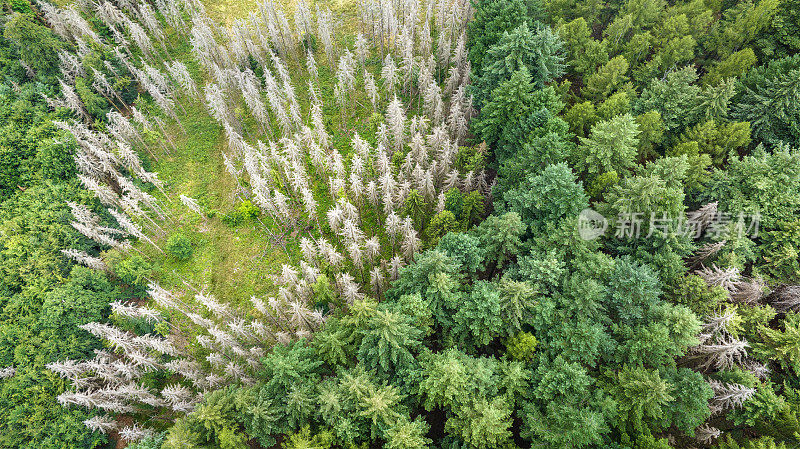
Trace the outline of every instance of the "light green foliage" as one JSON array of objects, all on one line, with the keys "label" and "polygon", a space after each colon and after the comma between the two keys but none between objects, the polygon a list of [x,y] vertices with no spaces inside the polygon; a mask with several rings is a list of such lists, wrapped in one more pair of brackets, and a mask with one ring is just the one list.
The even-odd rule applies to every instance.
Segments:
[{"label": "light green foliage", "polygon": [[464,196],[461,214],[461,220],[460,224],[462,228],[468,228],[473,225],[477,224],[484,215],[485,207],[483,195],[477,191],[473,191]]},{"label": "light green foliage", "polygon": [[287,436],[282,446],[283,449],[329,449],[332,445],[332,435],[326,432],[318,433],[312,435],[309,426],[305,426],[299,431]]},{"label": "light green foliage", "polygon": [[800,161],[797,150],[786,147],[781,147],[770,153],[757,151],[745,157],[729,159],[729,164],[724,171],[718,171],[712,174],[705,197],[719,201],[721,209],[731,213],[734,218],[740,211],[749,215],[760,213],[762,231],[775,229],[780,221],[792,221],[800,209],[800,185],[797,181],[800,177]]},{"label": "light green foliage", "polygon": [[161,432],[154,435],[145,437],[145,438],[137,442],[133,442],[126,447],[129,449],[160,449],[166,437],[166,432]]},{"label": "light green foliage", "polygon": [[497,392],[498,381],[495,371],[497,362],[493,359],[481,357],[475,358],[455,349],[450,349],[439,353],[423,353],[420,357],[421,380],[419,386],[420,391],[424,398],[424,406],[430,410],[436,407],[444,407],[457,408],[469,403],[475,398],[496,396]]},{"label": "light green foliage", "polygon": [[689,129],[680,139],[684,142],[697,142],[697,152],[709,155],[715,165],[721,165],[728,155],[748,145],[751,141],[749,123],[743,122],[719,123],[712,119],[701,123]]},{"label": "light green foliage", "polygon": [[615,171],[609,171],[601,174],[595,178],[587,188],[586,192],[592,199],[596,199],[600,198],[608,193],[610,189],[619,184],[620,179],[618,173]]},{"label": "light green foliage", "polygon": [[689,275],[682,278],[679,283],[672,288],[667,294],[672,302],[689,307],[698,317],[703,317],[707,316],[723,304],[727,297],[727,293],[720,286],[710,287],[699,276],[693,275]]},{"label": "light green foliage", "polygon": [[412,421],[404,419],[399,419],[385,431],[386,445],[387,449],[420,449],[427,448],[431,440],[425,436],[429,429],[429,425],[422,419],[418,418]]},{"label": "light green foliage", "polygon": [[712,66],[703,78],[704,84],[715,85],[727,79],[739,77],[747,72],[757,61],[755,54],[751,48],[747,48],[734,52],[729,56],[719,61]]},{"label": "light green foliage", "polygon": [[569,123],[570,131],[580,137],[585,137],[589,132],[591,128],[598,119],[594,104],[588,101],[574,104],[564,115],[564,120]]},{"label": "light green foliage", "polygon": [[260,213],[260,209],[249,200],[244,200],[236,206],[234,210],[228,214],[222,216],[222,221],[230,226],[236,226],[246,221],[257,217]]},{"label": "light green foliage", "polygon": [[587,98],[591,98],[595,100],[609,97],[615,91],[627,80],[627,73],[629,69],[629,65],[624,56],[620,55],[613,58],[591,75],[586,78],[586,84],[582,91]]},{"label": "light green foliage", "polygon": [[151,263],[146,260],[140,255],[136,254],[129,257],[123,257],[117,256],[112,259],[110,265],[114,273],[125,287],[129,289],[134,295],[144,293],[146,289],[153,272],[153,267]]},{"label": "light green foliage", "polygon": [[458,231],[459,225],[454,214],[450,210],[445,210],[439,213],[438,213],[431,219],[426,231],[431,246],[436,246],[442,236],[452,231]]},{"label": "light green foliage", "polygon": [[506,349],[508,354],[513,360],[526,361],[532,360],[536,351],[537,340],[533,334],[526,332],[519,332],[506,340]]},{"label": "light green foliage", "polygon": [[88,114],[92,116],[96,120],[101,120],[108,111],[108,105],[107,100],[93,90],[90,83],[84,77],[78,77],[75,81],[75,90],[82,102]]},{"label": "light green foliage", "polygon": [[591,35],[591,31],[587,22],[582,16],[572,21],[561,25],[557,30],[559,35],[564,41],[568,57],[566,61],[571,70],[579,74],[584,75],[588,74],[595,70],[600,65],[605,64],[608,60],[608,53],[603,42],[593,39]]},{"label": "light green foliage", "polygon": [[499,287],[501,296],[503,317],[506,324],[512,326],[517,330],[522,329],[524,323],[526,322],[535,302],[536,289],[527,282],[514,281],[504,277],[500,282]]},{"label": "light green foliage", "polygon": [[657,51],[647,63],[634,70],[634,77],[641,83],[652,78],[660,78],[668,74],[674,67],[684,65],[694,58],[697,45],[696,40],[691,36],[683,36],[670,39],[666,44]]},{"label": "light green foliage", "polygon": [[639,141],[637,137],[639,133],[638,125],[631,114],[625,114],[593,125],[589,138],[580,138],[581,144],[577,147],[573,158],[574,164],[580,172],[595,176],[612,170],[621,173],[627,173],[636,165],[637,147]]},{"label": "light green foliage", "polygon": [[790,222],[778,222],[774,229],[766,230],[762,235],[761,256],[766,263],[763,268],[763,272],[775,279],[783,279],[794,283],[800,280],[800,219]]},{"label": "light green foliage", "polygon": [[479,449],[486,449],[502,447],[510,443],[512,434],[510,430],[512,409],[503,397],[497,397],[489,401],[483,398],[474,400],[470,407],[465,407],[458,413],[447,420],[445,424],[445,431],[459,435],[470,446]]},{"label": "light green foliage", "polygon": [[639,153],[640,157],[651,157],[655,155],[656,148],[663,142],[665,131],[665,127],[662,119],[660,113],[654,110],[651,110],[637,116],[636,121],[639,127]]},{"label": "light green foliage", "polygon": [[597,115],[600,120],[607,120],[623,114],[627,114],[631,112],[631,101],[629,93],[625,91],[618,91],[607,98],[601,103],[597,109]]},{"label": "light green foliage", "polygon": [[63,409],[55,398],[67,388],[65,382],[45,368],[46,364],[68,358],[81,359],[91,357],[94,349],[100,348],[100,343],[76,326],[93,321],[101,321],[107,314],[108,302],[117,298],[120,293],[104,274],[77,267],[73,269],[60,252],[61,248],[72,247],[95,252],[96,248],[89,244],[68,224],[69,210],[66,201],[88,201],[85,194],[67,184],[53,183],[34,186],[4,202],[0,212],[0,327],[0,366],[15,366],[17,372],[13,377],[0,381],[0,448],[28,448],[99,447],[107,441],[104,436],[91,432],[81,423],[92,415],[84,409]]},{"label": "light green foliage", "polygon": [[191,240],[182,234],[178,233],[169,237],[166,243],[165,250],[174,258],[181,261],[186,261],[192,257],[193,249]]},{"label": "light green foliage", "polygon": [[761,332],[764,340],[765,352],[769,354],[771,359],[777,360],[785,369],[792,369],[796,373],[800,373],[800,314],[789,312],[781,322],[781,329],[762,328]]},{"label": "light green foliage", "polygon": [[170,430],[162,447],[163,449],[196,448],[211,446],[223,449],[247,449],[245,434],[237,432],[237,416],[234,398],[230,389],[224,389],[212,392],[204,397],[204,401],[196,407],[194,411],[181,420]]},{"label": "light green foliage", "polygon": [[493,358],[475,358],[453,349],[438,354],[428,353],[421,355],[422,379],[419,386],[420,392],[425,398],[425,406],[428,410],[435,406],[444,407],[450,410],[450,414],[445,424],[445,430],[449,433],[456,435],[474,447],[481,448],[499,447],[508,442],[511,436],[511,407],[505,398],[499,395],[498,362]]},{"label": "light green foliage", "polygon": [[767,0],[758,2],[744,1],[738,3],[733,7],[725,11],[723,20],[719,21],[716,28],[711,36],[711,47],[723,58],[727,57],[735,51],[758,37],[763,30],[769,26],[772,18],[777,12],[780,4],[779,0]]},{"label": "light green foliage", "polygon": [[659,376],[658,370],[650,370],[640,367],[624,367],[621,371],[615,373],[610,381],[608,389],[616,401],[618,410],[618,418],[629,428],[640,431],[644,430],[648,421],[661,419],[669,402],[674,400],[672,393],[674,387]]},{"label": "light green foliage", "polygon": [[771,437],[763,437],[753,440],[748,440],[741,444],[737,443],[735,439],[731,435],[727,435],[716,447],[719,449],[784,449],[787,447],[782,443],[776,443]]}]

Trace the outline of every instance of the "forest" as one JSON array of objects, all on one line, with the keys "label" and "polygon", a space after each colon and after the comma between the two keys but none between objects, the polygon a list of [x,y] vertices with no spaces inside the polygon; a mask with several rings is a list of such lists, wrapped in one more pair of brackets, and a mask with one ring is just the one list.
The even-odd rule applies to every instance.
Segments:
[{"label": "forest", "polygon": [[257,449],[790,449],[800,447],[800,0],[4,0],[0,19],[0,449]]}]

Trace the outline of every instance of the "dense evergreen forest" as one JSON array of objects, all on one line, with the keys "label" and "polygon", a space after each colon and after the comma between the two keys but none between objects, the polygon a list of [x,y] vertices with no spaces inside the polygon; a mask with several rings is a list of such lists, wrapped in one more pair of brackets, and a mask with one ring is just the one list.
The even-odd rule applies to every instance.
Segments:
[{"label": "dense evergreen forest", "polygon": [[9,0],[0,17],[0,448],[158,448],[621,449],[787,449],[800,447],[800,2],[796,0],[127,0]]}]

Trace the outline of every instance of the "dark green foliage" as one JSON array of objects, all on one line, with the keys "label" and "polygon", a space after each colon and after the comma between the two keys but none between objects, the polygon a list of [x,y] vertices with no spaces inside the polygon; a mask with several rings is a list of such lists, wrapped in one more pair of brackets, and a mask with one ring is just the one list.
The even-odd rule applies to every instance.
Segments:
[{"label": "dark green foliage", "polygon": [[46,364],[68,358],[80,359],[93,356],[92,351],[100,347],[99,342],[76,326],[90,322],[102,320],[108,312],[108,303],[118,297],[119,292],[106,278],[105,274],[71,266],[60,252],[61,248],[81,248],[90,252],[96,250],[68,224],[69,210],[66,201],[86,201],[85,194],[66,184],[33,186],[4,203],[0,217],[0,343],[0,365],[17,367],[17,374],[0,382],[0,447],[30,448],[97,447],[106,440],[103,436],[89,431],[81,422],[91,416],[81,409],[65,410],[58,405],[56,398],[66,387],[65,381],[45,368]]},{"label": "dark green foliage", "polygon": [[[506,141],[510,138],[526,134],[525,129],[534,100],[533,95],[533,86],[530,74],[526,66],[517,71],[508,79],[502,81],[496,88],[491,91],[491,101],[484,105],[479,118],[474,122],[473,127],[477,135],[492,147],[502,140]],[[507,143],[522,143],[517,141]],[[523,131],[518,131],[521,126]]]},{"label": "dark green foliage", "polygon": [[37,83],[27,83],[17,92],[7,85],[0,85],[0,117],[2,121],[0,128],[0,199],[6,199],[15,193],[45,180],[59,181],[68,179],[74,175],[75,167],[72,159],[73,145],[62,132],[57,132],[50,120],[59,117],[47,114],[46,105],[41,96],[42,94],[52,95],[52,90],[45,85]]},{"label": "dark green foliage", "polygon": [[510,156],[498,162],[498,175],[499,181],[494,190],[496,197],[503,197],[506,191],[518,186],[521,182],[529,176],[536,175],[543,169],[549,165],[556,164],[566,161],[573,150],[574,144],[569,141],[569,135],[566,130],[567,124],[558,117],[547,117],[547,126],[538,131],[544,131],[543,135],[530,134],[527,141]]},{"label": "dark green foliage", "polygon": [[504,33],[514,29],[525,21],[527,9],[524,0],[475,0],[472,5],[476,12],[468,28],[468,36],[470,44],[469,55],[473,69],[477,70],[481,68],[485,53],[500,40]]},{"label": "dark green foliage", "polygon": [[[494,149],[497,162],[501,164],[512,156],[531,139],[545,136],[552,132],[562,135],[567,134],[563,121],[554,117],[563,108],[563,104],[552,87],[535,90],[528,69],[524,67],[512,74],[510,79],[502,82],[491,93],[491,99],[484,106],[479,117],[472,122],[473,131]],[[533,162],[540,166],[551,161],[558,162],[563,156],[554,150],[544,149],[547,153],[537,155]],[[532,148],[531,151],[541,151],[537,148]]]},{"label": "dark green foliage", "polygon": [[688,67],[670,73],[663,79],[653,79],[643,91],[640,97],[634,106],[634,112],[643,113],[653,110],[659,112],[667,132],[679,132],[694,123],[695,118],[693,114],[686,112],[692,110],[696,107],[701,89],[694,84],[697,79],[696,71],[692,67]]},{"label": "dark green foliage", "polygon": [[762,59],[771,58],[780,58],[797,53],[800,48],[800,12],[798,12],[798,2],[795,0],[786,0],[781,3],[776,13],[772,18],[768,31],[765,32],[758,41],[760,51],[763,55]]},{"label": "dark green foliage", "polygon": [[474,273],[482,269],[484,265],[485,255],[485,250],[480,246],[480,242],[477,237],[466,233],[457,233],[451,232],[442,237],[437,245],[437,249],[459,263],[464,271],[468,273]]},{"label": "dark green foliage", "polygon": [[373,370],[383,377],[392,377],[397,373],[412,367],[414,363],[414,358],[411,351],[415,351],[420,344],[422,333],[420,329],[414,326],[413,317],[400,311],[395,311],[380,305],[371,315],[363,327],[358,330],[362,336],[360,346],[358,350],[358,360],[368,369]]},{"label": "dark green foliage", "polygon": [[32,15],[16,13],[9,16],[4,17],[5,23],[3,27],[3,37],[28,65],[39,75],[43,77],[55,76],[58,72],[59,62],[57,51],[65,45],[46,27],[36,21]]},{"label": "dark green foliage", "polygon": [[[566,362],[560,357],[549,363],[541,363],[534,373],[530,393],[532,400],[524,403],[522,411],[523,430],[521,435],[534,441],[533,447],[541,448],[550,447],[559,448],[584,447],[601,442],[602,433],[608,432],[608,425],[603,413],[608,401],[602,397],[594,385],[594,381],[579,364]],[[586,394],[593,390],[595,394]]]},{"label": "dark green foliage", "polygon": [[524,233],[527,227],[522,221],[520,215],[515,212],[509,212],[500,217],[494,216],[490,216],[475,229],[473,233],[479,240],[482,247],[486,253],[487,259],[492,262],[489,266],[495,269],[500,269],[509,261],[517,255],[521,246],[520,236]]},{"label": "dark green foliage", "polygon": [[516,188],[506,192],[503,198],[505,202],[505,209],[517,213],[531,232],[539,232],[548,224],[554,224],[565,218],[575,218],[582,210],[588,206],[588,201],[581,185],[572,171],[565,163],[547,166],[542,173],[536,176],[530,175]]},{"label": "dark green foliage", "polygon": [[514,73],[525,67],[530,75],[530,81],[534,89],[540,89],[563,73],[562,43],[559,38],[550,28],[537,23],[531,30],[526,22],[518,27],[503,34],[502,38],[487,51],[481,68],[480,77],[476,78],[474,89],[476,107],[481,108],[486,104],[489,95],[502,83],[510,79]]},{"label": "dark green foliage", "polygon": [[774,145],[782,143],[796,147],[800,145],[800,130],[796,127],[800,119],[800,80],[800,54],[771,62],[766,67],[762,66],[750,70],[742,79],[734,115],[737,119],[750,122],[755,137],[760,141]]},{"label": "dark green foliage", "polygon": [[459,342],[468,346],[481,346],[489,344],[492,340],[500,335],[503,328],[503,321],[501,317],[502,303],[500,292],[496,285],[483,281],[479,281],[474,285],[469,295],[465,295],[453,318],[454,322],[453,332]]}]

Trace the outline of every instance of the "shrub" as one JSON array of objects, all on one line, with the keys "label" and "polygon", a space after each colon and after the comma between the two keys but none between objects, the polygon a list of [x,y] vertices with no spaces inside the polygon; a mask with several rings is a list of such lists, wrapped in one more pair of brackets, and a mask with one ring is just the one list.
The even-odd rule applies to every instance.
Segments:
[{"label": "shrub", "polygon": [[166,247],[167,254],[180,261],[185,261],[191,258],[193,251],[192,242],[184,235],[179,233],[173,235],[167,240]]}]

